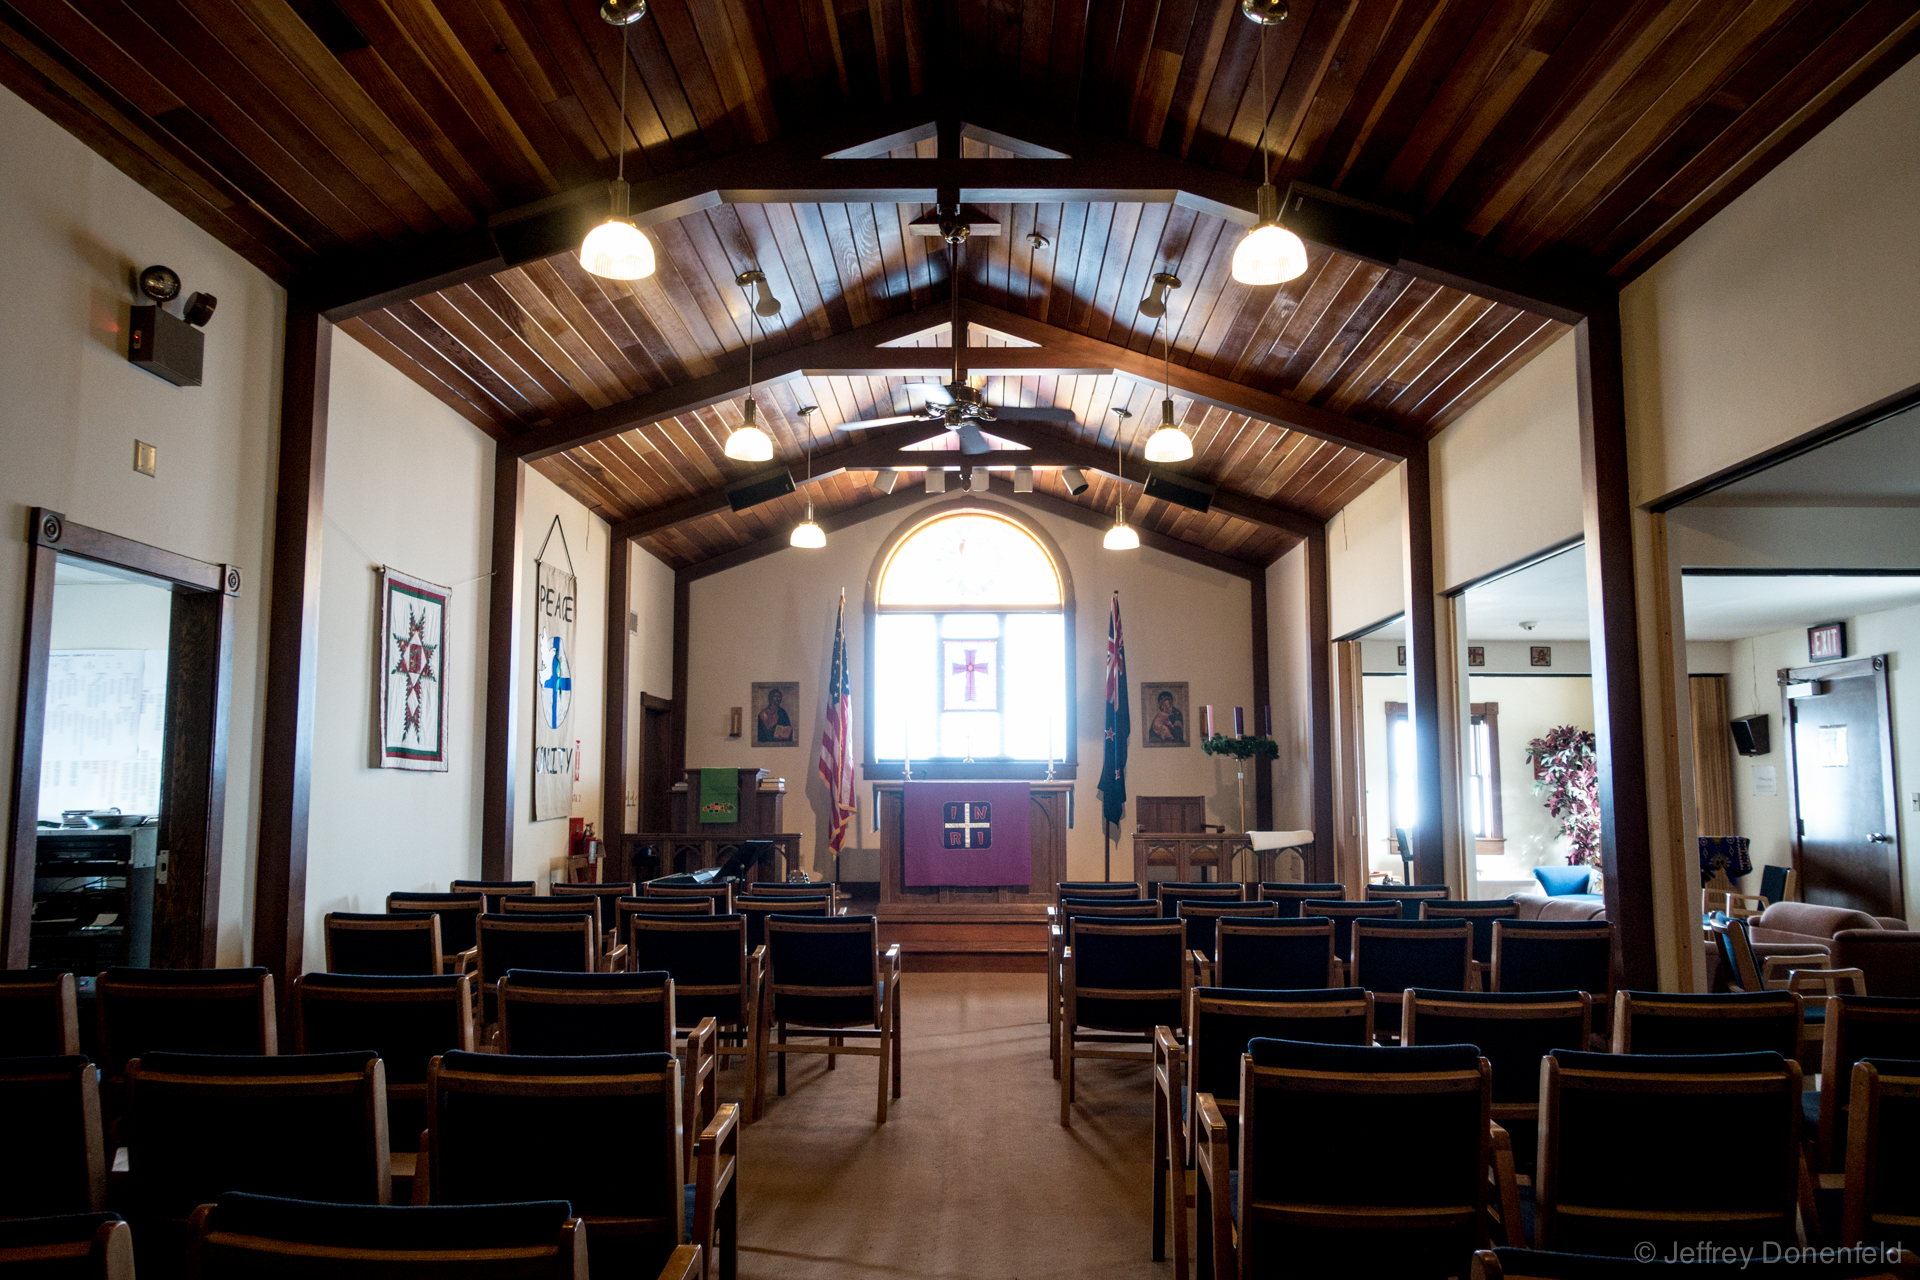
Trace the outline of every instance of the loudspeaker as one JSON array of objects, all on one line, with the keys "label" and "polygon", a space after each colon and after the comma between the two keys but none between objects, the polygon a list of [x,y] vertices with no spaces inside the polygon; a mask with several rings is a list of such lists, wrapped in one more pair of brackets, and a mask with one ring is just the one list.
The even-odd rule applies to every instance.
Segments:
[{"label": "loudspeaker", "polygon": [[202,381],[204,333],[156,304],[132,307],[128,357],[130,362],[177,386],[200,386]]},{"label": "loudspeaker", "polygon": [[1214,491],[1212,486],[1188,476],[1154,472],[1149,474],[1144,486],[1145,495],[1179,505],[1204,513],[1209,510]]},{"label": "loudspeaker", "polygon": [[1769,716],[1762,713],[1732,720],[1729,726],[1734,737],[1737,753],[1743,756],[1758,756],[1770,754]]},{"label": "loudspeaker", "polygon": [[794,492],[796,487],[788,471],[782,470],[779,474],[763,479],[747,483],[728,490],[728,500],[732,510],[738,512],[785,495]]},{"label": "loudspeaker", "polygon": [[1414,220],[1407,214],[1297,181],[1289,186],[1282,207],[1281,224],[1302,238],[1389,268],[1396,267]]}]

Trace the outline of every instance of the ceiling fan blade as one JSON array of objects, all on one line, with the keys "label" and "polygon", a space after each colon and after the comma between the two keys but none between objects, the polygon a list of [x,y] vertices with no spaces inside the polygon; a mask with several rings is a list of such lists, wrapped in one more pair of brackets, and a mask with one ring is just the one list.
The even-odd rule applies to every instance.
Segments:
[{"label": "ceiling fan blade", "polygon": [[1078,420],[1071,410],[1054,408],[1001,408],[996,411],[996,420],[1010,422],[1025,420],[1032,421],[1078,424]]},{"label": "ceiling fan blade", "polygon": [[949,404],[954,403],[954,397],[945,384],[936,383],[911,383],[906,385],[905,390],[910,394],[919,394],[924,396],[928,403]]},{"label": "ceiling fan blade", "polygon": [[869,429],[909,422],[926,422],[925,416],[920,414],[908,414],[891,416],[867,420],[852,420],[840,424],[842,429],[853,431]]},{"label": "ceiling fan blade", "polygon": [[959,450],[963,455],[976,456],[992,452],[992,447],[983,435],[978,424],[971,421],[961,423],[955,430],[959,444]]}]

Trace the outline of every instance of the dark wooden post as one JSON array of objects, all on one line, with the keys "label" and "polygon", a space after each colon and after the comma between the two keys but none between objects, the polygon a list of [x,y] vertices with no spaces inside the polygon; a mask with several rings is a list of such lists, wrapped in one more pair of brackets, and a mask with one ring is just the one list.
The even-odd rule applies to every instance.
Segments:
[{"label": "dark wooden post", "polygon": [[[1253,733],[1262,733],[1266,728],[1259,718],[1271,701],[1268,602],[1266,572],[1263,568],[1250,578],[1253,681],[1253,706],[1248,710]],[[1255,829],[1268,830],[1274,826],[1273,801],[1273,777],[1274,761],[1259,759],[1254,761],[1255,803]]]},{"label": "dark wooden post", "polygon": [[488,621],[485,759],[482,821],[481,876],[488,879],[511,879],[516,815],[518,712],[522,676],[521,659],[522,560],[525,465],[502,443],[496,447],[492,543],[492,573]]},{"label": "dark wooden post", "polygon": [[1588,599],[1602,835],[1601,850],[1607,915],[1614,924],[1614,981],[1622,989],[1655,990],[1658,984],[1652,865],[1646,785],[1646,754],[1634,572],[1631,494],[1625,423],[1621,338],[1617,299],[1609,296],[1575,327]]},{"label": "dark wooden post", "polygon": [[1435,599],[1431,486],[1427,447],[1424,442],[1409,447],[1403,466],[1403,550],[1407,564],[1405,607],[1410,709],[1415,751],[1420,815],[1411,832],[1415,875],[1419,883],[1436,884],[1446,881],[1443,829],[1441,739],[1438,710],[1440,698]]},{"label": "dark wooden post", "polygon": [[270,969],[279,981],[282,1017],[290,1011],[285,985],[304,968],[305,880],[308,851],[311,763],[314,726],[332,324],[296,299],[290,299],[285,326],[275,516],[268,609],[267,659],[253,933],[253,961]]},{"label": "dark wooden post", "polygon": [[667,776],[671,780],[680,780],[686,770],[689,681],[690,601],[691,579],[684,570],[676,572],[673,599],[672,708],[670,712],[670,765]]},{"label": "dark wooden post", "polygon": [[1311,819],[1315,836],[1309,878],[1320,883],[1332,881],[1335,864],[1333,710],[1333,686],[1331,664],[1330,586],[1326,526],[1321,524],[1307,536],[1306,550],[1307,560],[1308,657],[1310,694],[1309,725],[1313,775]]},{"label": "dark wooden post", "polygon": [[624,849],[625,819],[625,795],[631,703],[628,685],[630,645],[629,615],[631,610],[629,573],[632,544],[629,538],[614,536],[609,549],[608,613],[605,653],[605,708],[603,726],[603,798],[599,835],[608,854]]},{"label": "dark wooden post", "polygon": [[[0,923],[0,967],[22,970],[28,966],[36,852],[40,769],[57,555],[50,542],[57,541],[65,518],[59,513],[36,508],[29,513],[34,526],[28,530],[27,608],[21,649],[7,863],[6,912]],[[51,536],[41,530],[43,522],[50,522]]]}]

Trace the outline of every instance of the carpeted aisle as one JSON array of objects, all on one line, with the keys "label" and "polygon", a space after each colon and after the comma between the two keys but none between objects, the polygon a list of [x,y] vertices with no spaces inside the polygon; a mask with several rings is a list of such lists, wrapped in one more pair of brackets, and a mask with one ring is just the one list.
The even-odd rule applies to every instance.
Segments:
[{"label": "carpeted aisle", "polygon": [[[1174,1267],[1150,1261],[1151,1074],[1146,1065],[1083,1061],[1072,1129],[1058,1125],[1056,1086],[1047,1056],[1044,975],[908,974],[904,980],[904,1089],[884,1127],[875,1126],[874,1060],[844,1057],[830,1074],[822,1058],[792,1058],[785,1098],[769,1093],[763,1120],[743,1129],[740,1275],[753,1278],[866,1277],[1164,1277]],[[739,1097],[738,1069],[721,1079],[722,1099]]]}]

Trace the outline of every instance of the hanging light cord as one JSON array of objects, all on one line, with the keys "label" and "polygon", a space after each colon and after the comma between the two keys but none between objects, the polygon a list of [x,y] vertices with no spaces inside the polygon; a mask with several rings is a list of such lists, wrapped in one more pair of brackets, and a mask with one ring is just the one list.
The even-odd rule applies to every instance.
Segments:
[{"label": "hanging light cord", "polygon": [[617,180],[624,183],[624,159],[627,123],[626,102],[627,65],[629,61],[629,44],[628,27],[622,26],[622,47],[620,53],[620,119],[616,129],[617,149]]},{"label": "hanging light cord", "polygon": [[1265,133],[1271,113],[1271,105],[1268,101],[1265,54],[1265,24],[1256,24],[1258,28],[1260,74],[1261,90],[1261,105],[1269,109],[1263,115],[1258,144],[1262,159],[1263,186],[1270,184],[1269,157],[1264,145]]}]

